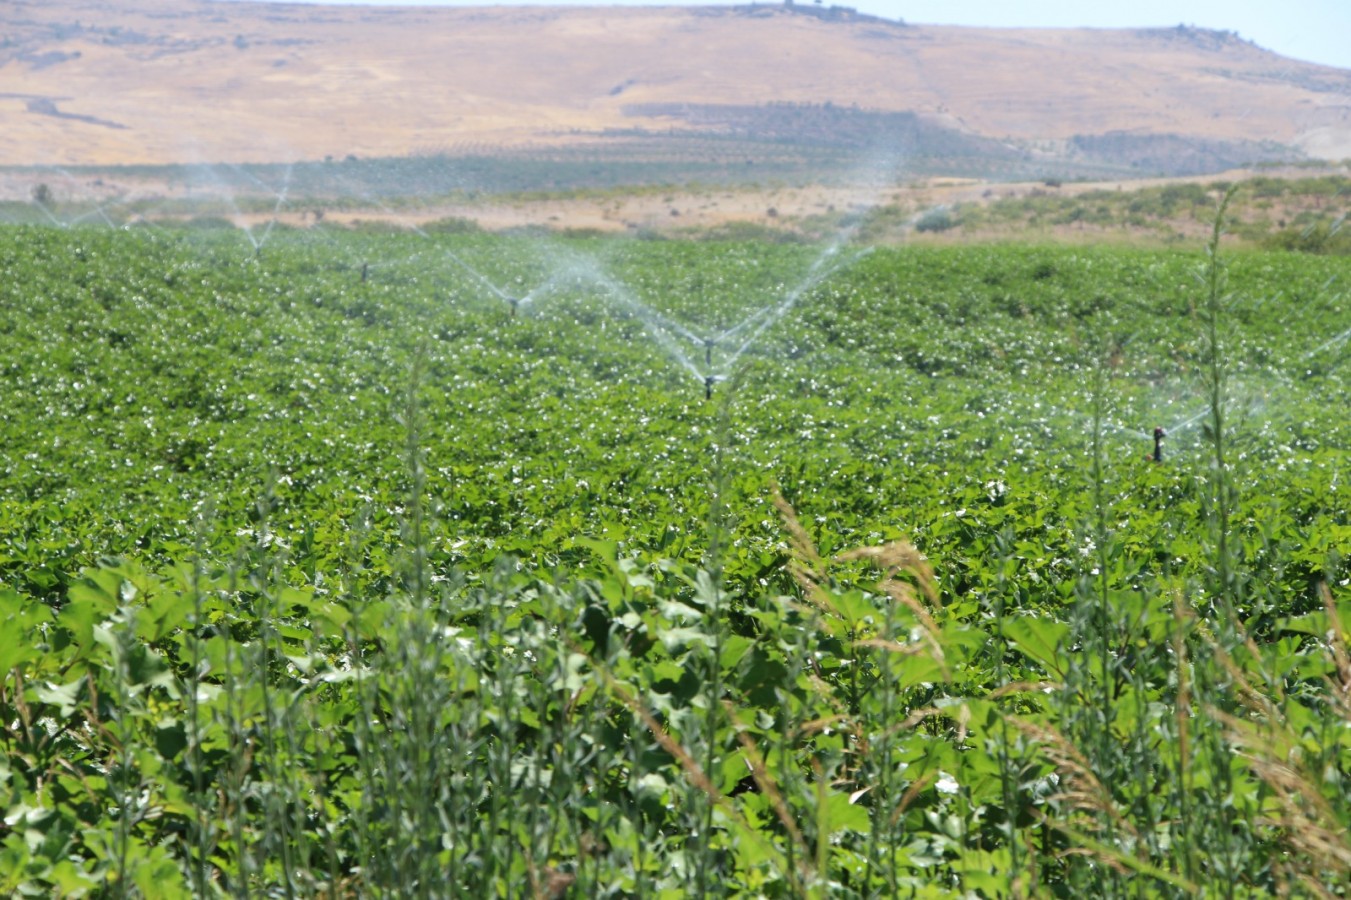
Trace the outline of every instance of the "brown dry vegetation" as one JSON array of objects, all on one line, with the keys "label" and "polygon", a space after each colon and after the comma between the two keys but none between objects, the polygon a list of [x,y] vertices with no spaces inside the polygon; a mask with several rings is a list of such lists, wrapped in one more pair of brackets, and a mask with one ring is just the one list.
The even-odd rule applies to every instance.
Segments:
[{"label": "brown dry vegetation", "polygon": [[[845,15],[831,19],[779,7],[661,8],[364,8],[174,0],[6,0],[0,50],[0,164],[43,165],[265,161],[438,152],[454,154],[591,141],[616,129],[664,132],[738,127],[722,111],[788,103],[913,113],[931,126],[1049,156],[1080,154],[1075,136],[1104,136],[1094,152],[1126,154],[1139,136],[1178,134],[1208,142],[1272,142],[1323,158],[1351,157],[1351,72],[1285,59],[1228,34],[1187,28],[1140,30],[1013,30],[915,26]],[[711,123],[679,112],[688,106],[714,110]]]}]

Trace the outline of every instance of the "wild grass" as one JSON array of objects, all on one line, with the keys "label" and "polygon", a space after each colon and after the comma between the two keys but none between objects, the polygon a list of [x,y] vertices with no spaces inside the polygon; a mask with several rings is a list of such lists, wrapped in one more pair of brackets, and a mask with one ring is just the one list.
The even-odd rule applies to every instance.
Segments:
[{"label": "wild grass", "polygon": [[877,240],[898,240],[915,231],[946,240],[1027,240],[1031,234],[1045,240],[1093,242],[1120,241],[1162,245],[1192,244],[1209,238],[1217,199],[1236,192],[1248,201],[1232,205],[1226,228],[1227,243],[1314,254],[1345,255],[1351,248],[1351,234],[1344,226],[1351,180],[1341,174],[1312,178],[1278,178],[1260,176],[1237,182],[1181,182],[1156,186],[1130,186],[1127,182],[1115,189],[1075,190],[1058,182],[1002,197],[998,184],[987,189],[988,197],[924,211],[890,204],[871,211],[863,231]]}]

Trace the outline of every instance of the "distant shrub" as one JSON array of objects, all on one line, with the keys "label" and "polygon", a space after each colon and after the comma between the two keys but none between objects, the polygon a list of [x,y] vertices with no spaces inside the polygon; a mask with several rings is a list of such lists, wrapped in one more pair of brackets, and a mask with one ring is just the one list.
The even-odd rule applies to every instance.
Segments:
[{"label": "distant shrub", "polygon": [[1277,231],[1262,242],[1264,246],[1273,249],[1312,254],[1346,256],[1351,254],[1351,231],[1344,228],[1337,228],[1327,222],[1318,222],[1307,226],[1294,226]]},{"label": "distant shrub", "polygon": [[424,230],[430,233],[452,234],[479,233],[483,231],[480,225],[473,220],[464,217],[452,216],[433,221],[423,226]]},{"label": "distant shrub", "polygon": [[534,223],[530,223],[502,229],[496,233],[502,236],[509,237],[533,239],[545,239],[553,236],[553,231],[545,225]]},{"label": "distant shrub", "polygon": [[1324,196],[1332,198],[1337,198],[1346,195],[1351,195],[1351,179],[1340,175],[1330,175],[1321,177],[1297,179],[1290,182],[1289,193],[1304,196]]},{"label": "distant shrub", "polygon": [[789,229],[779,228],[748,221],[733,221],[711,227],[696,235],[699,239],[713,241],[750,242],[750,241],[781,244],[802,243],[806,240],[799,232]]},{"label": "distant shrub", "polygon": [[398,234],[409,230],[396,222],[381,220],[353,219],[350,224],[350,229],[355,232],[371,234]]},{"label": "distant shrub", "polygon": [[190,218],[183,223],[184,227],[197,230],[226,230],[236,228],[235,224],[224,217],[203,215]]},{"label": "distant shrub", "polygon": [[1158,194],[1165,209],[1171,212],[1176,207],[1182,205],[1206,205],[1213,204],[1214,199],[1203,185],[1192,183],[1168,185],[1162,188]]},{"label": "distant shrub", "polygon": [[1253,197],[1258,199],[1280,197],[1290,192],[1290,184],[1288,180],[1279,178],[1263,176],[1251,179],[1247,182],[1247,186],[1252,192]]},{"label": "distant shrub", "polygon": [[959,222],[948,208],[938,208],[925,213],[915,222],[915,229],[920,232],[943,232],[959,226]]},{"label": "distant shrub", "polygon": [[607,232],[602,229],[590,226],[577,226],[562,228],[558,233],[562,238],[577,239],[589,239],[602,238],[607,236]]},{"label": "distant shrub", "polygon": [[1050,261],[1043,260],[1037,263],[1031,270],[1030,275],[1033,280],[1042,281],[1052,278],[1057,274],[1057,267]]}]

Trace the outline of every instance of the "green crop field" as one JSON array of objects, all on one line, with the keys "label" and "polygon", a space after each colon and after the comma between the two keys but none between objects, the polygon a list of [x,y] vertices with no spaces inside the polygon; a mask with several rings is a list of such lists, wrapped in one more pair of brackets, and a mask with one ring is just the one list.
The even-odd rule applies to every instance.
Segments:
[{"label": "green crop field", "polygon": [[969,247],[546,238],[424,231],[265,228],[252,234],[202,221],[196,229],[3,227],[0,238],[0,892],[8,896],[177,897],[961,897],[1346,896],[1351,879],[1351,293],[1351,258],[1273,250]]}]

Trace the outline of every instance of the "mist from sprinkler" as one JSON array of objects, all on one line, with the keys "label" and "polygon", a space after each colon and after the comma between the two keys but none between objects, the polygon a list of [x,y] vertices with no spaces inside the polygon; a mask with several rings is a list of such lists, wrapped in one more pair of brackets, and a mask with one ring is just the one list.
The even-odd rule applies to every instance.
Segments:
[{"label": "mist from sprinkler", "polygon": [[218,195],[230,208],[233,214],[231,220],[238,230],[244,234],[256,256],[260,253],[261,247],[247,220],[235,199],[234,191],[230,190],[214,169],[207,167],[206,171]]},{"label": "mist from sprinkler", "polygon": [[64,183],[65,194],[69,197],[77,197],[79,192],[77,185],[79,180],[73,173],[58,165],[41,166],[41,170],[58,178],[47,178],[42,184],[34,186],[30,196],[32,205],[53,225],[59,228],[68,229],[94,214],[96,210],[68,220],[61,218],[53,207],[48,204],[47,200],[55,201],[54,195],[47,183],[58,179]]},{"label": "mist from sprinkler", "polygon": [[[855,223],[842,231],[814,262],[801,282],[778,301],[756,310],[731,328],[705,336],[656,312],[638,299],[628,288],[601,272],[592,272],[592,280],[606,289],[606,293],[642,323],[649,336],[679,364],[704,386],[706,397],[711,397],[713,386],[719,382],[769,327],[787,315],[803,296],[860,254],[843,261],[835,259],[841,247],[858,228]],[[244,179],[274,196],[272,216],[260,232],[256,232],[238,204],[233,186],[214,167],[203,167],[209,191],[230,207],[236,225],[244,234],[258,259],[271,237],[290,194],[293,164],[286,164],[280,189],[240,165],[229,165],[235,184]],[[524,296],[511,296],[455,252],[443,247],[437,249],[508,306],[514,318],[549,286],[543,284]],[[395,213],[385,202],[363,190],[358,195],[429,242],[433,238],[425,229]],[[692,361],[682,342],[703,350],[703,370]],[[368,259],[360,264],[360,278],[364,284],[370,279],[373,267]],[[715,368],[714,349],[733,347],[729,355]],[[66,227],[49,208],[39,203],[39,208],[55,225]],[[88,215],[99,215],[108,225],[115,225],[101,207]],[[337,241],[321,227],[311,229],[337,245]]]},{"label": "mist from sprinkler", "polygon": [[[1207,402],[1197,410],[1170,424],[1156,427],[1152,434],[1109,421],[1101,422],[1104,427],[1132,438],[1155,441],[1154,459],[1159,460],[1161,451],[1160,442],[1165,437],[1187,431],[1202,423],[1212,412],[1212,406]],[[1297,357],[1299,363],[1306,363],[1319,355],[1351,341],[1351,328],[1347,328]],[[1228,413],[1241,403],[1238,399],[1231,397],[1222,402],[1221,413]],[[1337,282],[1339,276],[1333,275],[1320,287],[1320,292],[1325,292]],[[1253,401],[1251,396],[1242,402],[1251,410],[1260,406],[1265,406],[1265,401]],[[1277,373],[1276,378],[1279,383],[1290,384],[1290,378],[1284,373]],[[1330,372],[1346,360],[1341,359],[1324,368],[1322,373]],[[1273,303],[1285,292],[1279,292],[1269,302]],[[1312,371],[1305,372],[1311,375]]]},{"label": "mist from sprinkler", "polygon": [[[582,280],[599,281],[597,268],[592,260],[584,261],[575,254],[569,253],[562,259],[553,259],[545,271],[551,272],[547,278],[522,295],[508,292],[458,254],[435,241],[431,233],[395,210],[377,196],[366,190],[356,189],[341,176],[337,176],[342,188],[366,203],[377,208],[399,225],[433,245],[439,255],[446,257],[467,273],[493,296],[508,307],[510,319],[522,316],[538,300],[555,289],[562,276],[569,274]],[[422,253],[414,253],[408,259],[420,257]]]},{"label": "mist from sprinkler", "polygon": [[[728,379],[728,373],[764,332],[790,312],[800,299],[831,276],[871,252],[867,249],[836,259],[851,229],[832,242],[814,261],[801,281],[778,301],[757,309],[736,325],[712,335],[703,335],[662,315],[638,299],[628,287],[595,265],[589,276],[624,308],[637,318],[651,338],[704,387],[706,399],[711,399],[714,384]],[[682,341],[703,350],[704,369],[696,365],[682,347]],[[715,367],[713,353],[716,348],[738,340],[733,351]]]},{"label": "mist from sprinkler", "polygon": [[[866,255],[867,250],[845,255],[840,252],[858,226],[844,230],[813,262],[801,282],[775,302],[755,310],[733,326],[713,334],[701,334],[651,309],[619,282],[605,274],[592,277],[606,289],[606,293],[642,322],[644,328],[660,348],[704,386],[705,399],[712,399],[714,385],[729,378],[727,374],[769,329],[792,311],[800,299],[842,269]],[[271,217],[258,235],[248,223],[227,184],[214,172],[210,172],[258,257],[272,235],[290,195],[293,165],[287,164],[279,190],[247,170],[234,165],[234,171],[275,196]],[[1135,439],[1154,440],[1154,460],[1161,461],[1163,438],[1195,428],[1211,411],[1209,406],[1170,425],[1154,427],[1153,434],[1104,420],[1103,427]],[[517,317],[549,286],[544,284],[522,297],[508,294],[452,250],[437,248],[509,307],[511,318]],[[107,212],[115,204],[104,203],[66,223],[52,208],[35,196],[32,204],[56,227],[65,228],[98,218],[112,228],[129,228],[131,223],[116,224]],[[1351,341],[1351,328],[1334,335],[1303,354],[1305,361]],[[428,241],[433,237],[422,227],[408,223],[379,199],[366,195],[366,199]],[[366,283],[377,265],[364,260],[360,266],[360,282]],[[702,349],[703,365],[697,365],[681,343]],[[940,206],[913,215],[907,224],[912,228]],[[316,223],[314,230],[338,246],[338,242]],[[1332,225],[1332,234],[1344,226],[1345,214]],[[715,368],[714,350],[725,356]],[[1322,286],[1325,291],[1337,280],[1335,275]],[[1345,361],[1337,360],[1329,369]]]},{"label": "mist from sprinkler", "polygon": [[1101,424],[1110,430],[1125,434],[1139,439],[1146,440],[1150,440],[1150,434],[1136,429],[1127,427],[1111,421],[1104,420]]},{"label": "mist from sprinkler", "polygon": [[[307,234],[316,235],[325,241],[342,255],[349,266],[359,272],[360,283],[367,283],[376,270],[392,264],[389,262],[374,263],[366,259],[361,259],[358,266],[357,260],[358,256],[353,253],[349,243],[341,241],[332,235],[329,230],[324,224],[316,222],[307,229]],[[403,260],[414,258],[419,254],[412,254]]]},{"label": "mist from sprinkler", "polygon": [[72,220],[72,224],[80,224],[87,220],[91,220],[96,217],[101,218],[108,227],[115,229],[119,227],[107,214],[104,204],[100,204],[93,210],[76,217]]},{"label": "mist from sprinkler", "polygon": [[266,225],[259,242],[259,248],[267,242],[278,221],[278,217],[288,198],[293,167],[289,162],[284,172],[282,188],[276,195],[276,202],[273,208],[272,216]]},{"label": "mist from sprinkler", "polygon": [[599,286],[605,288],[608,293],[639,320],[648,334],[670,357],[710,391],[711,387],[706,382],[706,376],[688,357],[676,337],[681,337],[694,341],[703,340],[688,329],[667,319],[637,299],[628,287],[594,265],[588,276]]},{"label": "mist from sprinkler", "polygon": [[33,205],[43,213],[52,224],[59,228],[65,229],[70,227],[67,223],[59,219],[49,207],[40,199],[36,195],[32,199]]},{"label": "mist from sprinkler", "polygon": [[[801,299],[833,275],[869,254],[873,248],[865,248],[850,254],[841,254],[842,249],[854,238],[864,221],[860,213],[843,226],[812,263],[802,280],[775,302],[759,308],[731,327],[713,334],[701,334],[660,314],[642,302],[624,285],[594,264],[591,278],[639,320],[653,340],[676,362],[704,386],[706,399],[711,399],[713,386],[729,378],[729,373],[765,332],[791,312]],[[874,198],[893,183],[903,161],[888,149],[879,149],[867,169]],[[703,351],[704,370],[694,364],[682,347],[682,340]],[[714,364],[714,349],[733,347],[718,364]],[[876,204],[868,203],[860,207],[866,210]]]},{"label": "mist from sprinkler", "polygon": [[1351,337],[1351,327],[1325,341],[1321,344],[1308,352],[1301,358],[1301,362],[1305,362],[1317,355],[1323,352],[1334,348],[1346,343]]},{"label": "mist from sprinkler", "polygon": [[283,172],[283,178],[280,190],[262,180],[252,173],[237,165],[229,166],[232,170],[250,180],[271,194],[275,200],[271,217],[264,227],[260,236],[255,237],[251,228],[231,196],[229,201],[234,208],[240,224],[253,246],[255,258],[261,258],[263,248],[268,241],[277,223],[280,213],[288,198],[293,169],[293,163],[288,163]]},{"label": "mist from sprinkler", "polygon": [[[1320,354],[1344,344],[1351,339],[1351,329],[1347,329],[1309,350],[1299,357],[1299,363],[1307,363]],[[1211,407],[1207,405],[1197,412],[1163,429],[1165,434],[1183,431],[1194,427],[1211,414]],[[1221,411],[1231,410],[1237,401],[1231,399],[1222,404]],[[1325,374],[1343,363],[1346,359],[1342,359],[1323,369]],[[1323,286],[1321,290],[1327,290],[1336,280],[1336,276],[1332,276]],[[1287,380],[1278,375],[1277,381]]]},{"label": "mist from sprinkler", "polygon": [[[510,305],[513,317],[523,302],[522,298],[513,298],[460,256],[447,247],[439,246],[438,250],[477,281],[485,288],[500,300]],[[387,215],[399,222],[411,231],[431,243],[436,243],[429,232],[418,225],[399,215],[380,199],[367,193],[362,193],[363,199],[377,206]]]},{"label": "mist from sprinkler", "polygon": [[762,310],[763,315],[753,316],[736,328],[730,330],[726,336],[740,333],[743,327],[748,327],[754,322],[745,339],[737,348],[725,364],[726,369],[732,367],[767,329],[785,316],[796,306],[800,299],[836,273],[859,260],[872,251],[870,247],[844,257],[830,265],[825,264],[838,254],[842,242],[837,242],[829,247],[815,262],[804,279],[793,289],[789,291],[779,303]]}]

